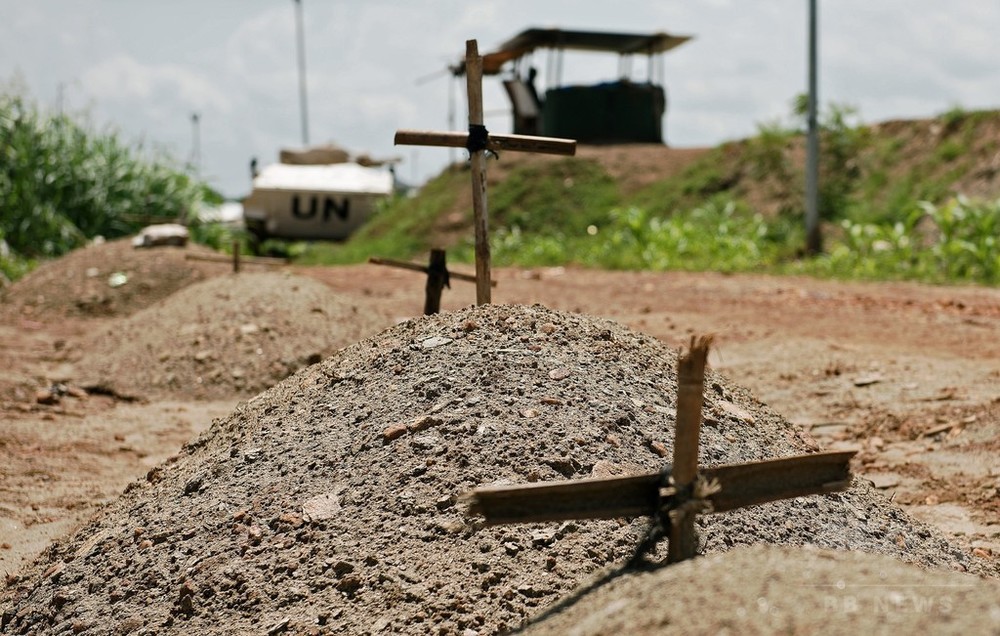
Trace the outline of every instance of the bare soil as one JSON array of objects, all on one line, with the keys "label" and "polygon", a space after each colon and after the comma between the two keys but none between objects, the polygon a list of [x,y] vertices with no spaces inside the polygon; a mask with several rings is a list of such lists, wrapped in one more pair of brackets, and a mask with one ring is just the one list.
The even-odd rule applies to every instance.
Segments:
[{"label": "bare soil", "polygon": [[[92,276],[77,277],[52,303],[14,302],[30,277],[10,289],[0,324],[2,434],[0,444],[0,567],[8,576],[7,600],[19,598],[29,632],[58,619],[65,630],[103,633],[95,620],[115,594],[106,581],[156,562],[165,580],[140,594],[123,583],[119,597],[149,601],[152,612],[129,627],[138,633],[191,627],[209,633],[228,610],[272,621],[281,631],[428,631],[489,633],[516,625],[628,555],[643,530],[642,522],[501,531],[464,530],[454,494],[485,481],[550,479],[654,468],[670,443],[671,352],[697,333],[715,332],[718,342],[710,360],[726,400],[744,413],[707,437],[704,461],[739,461],[822,448],[861,448],[855,471],[864,478],[845,499],[816,508],[800,501],[734,518],[719,514],[703,529],[703,551],[713,553],[760,542],[882,552],[904,561],[997,577],[1000,425],[1000,292],[992,289],[825,282],[802,278],[663,273],[623,273],[560,269],[498,271],[495,303],[540,304],[574,314],[515,309],[407,323],[361,349],[349,348],[281,383],[280,388],[235,408],[249,393],[234,384],[232,370],[247,353],[233,343],[262,334],[266,315],[281,315],[285,325],[312,314],[315,301],[290,302],[286,275],[259,278],[239,295],[275,296],[275,310],[228,317],[199,343],[163,340],[129,364],[129,390],[80,391],[87,362],[110,353],[100,334],[120,332],[144,338],[138,327],[121,327],[144,312],[151,327],[189,305],[178,292],[129,295],[128,311],[97,314],[72,310],[94,294]],[[423,279],[414,273],[369,266],[291,269],[296,280],[317,279],[356,319],[349,340],[413,316],[423,307]],[[207,340],[223,344],[200,361],[231,370],[208,403],[187,387],[167,392],[153,380],[168,359],[198,354]],[[226,589],[221,567],[197,567],[199,553],[236,554],[244,547],[259,556],[262,570],[247,603],[226,608],[208,598]],[[304,520],[304,503],[323,497],[359,511],[349,517],[377,535],[366,539],[344,521]],[[82,555],[99,543],[118,569],[44,575],[50,567],[86,568]],[[183,285],[187,292],[200,286],[224,306],[216,281],[232,280],[222,266]],[[293,596],[286,600],[303,613],[291,617],[260,597],[272,582]],[[472,287],[458,281],[444,297],[444,309],[452,313],[475,299]],[[428,416],[441,418],[441,425],[386,441],[388,429]],[[296,591],[295,576],[327,577],[330,592]],[[95,584],[60,598],[38,580]],[[598,428],[618,421],[623,430],[591,435],[573,428],[587,420]],[[649,336],[636,336],[577,314],[606,317]],[[486,434],[497,441],[471,450],[455,439]],[[478,562],[476,593],[454,586]],[[602,354],[604,330],[629,348]],[[219,527],[185,527],[226,509]],[[331,449],[322,432],[355,430]],[[421,343],[432,336],[448,336],[449,346],[425,348]],[[110,286],[98,306],[123,307]],[[548,372],[557,368],[574,372],[556,386]],[[216,421],[211,433],[181,452],[181,447]],[[481,467],[450,466],[480,454]],[[145,283],[151,291],[165,284],[154,272]],[[63,538],[93,516],[94,520],[74,539]],[[400,506],[409,511],[402,522],[386,512]],[[178,563],[193,581],[188,593]],[[128,486],[126,498],[103,508]],[[202,310],[199,322],[219,323]],[[189,608],[184,596],[205,598]],[[853,532],[837,525],[846,514]],[[511,353],[479,357],[498,348]],[[483,558],[463,553],[471,545]]]}]

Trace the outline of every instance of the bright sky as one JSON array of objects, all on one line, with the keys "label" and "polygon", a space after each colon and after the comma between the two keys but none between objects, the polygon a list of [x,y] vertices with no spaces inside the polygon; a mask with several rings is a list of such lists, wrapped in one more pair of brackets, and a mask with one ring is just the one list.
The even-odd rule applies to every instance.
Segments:
[{"label": "bright sky", "polygon": [[[404,157],[399,173],[406,180],[421,181],[441,170],[450,156],[447,149],[392,148],[393,132],[399,128],[445,129],[450,80],[444,75],[416,82],[462,56],[466,39],[476,38],[483,53],[524,29],[532,26],[635,32],[664,31],[695,36],[694,40],[663,56],[669,108],[665,123],[667,142],[677,147],[709,145],[754,134],[758,123],[789,117],[792,96],[805,91],[807,0],[797,0],[351,0],[304,0],[311,143],[333,141],[357,153]],[[294,0],[30,0],[0,0],[0,82],[7,84],[18,76],[41,106],[55,110],[61,101],[66,111],[86,113],[96,127],[113,126],[127,139],[165,150],[183,162],[191,159],[193,146],[192,112],[200,114],[201,174],[230,198],[249,192],[249,159],[256,156],[263,165],[277,160],[279,148],[301,146]],[[1000,1],[986,0],[820,0],[820,100],[856,106],[865,121],[928,117],[958,106],[969,109],[1000,108]],[[617,60],[611,55],[581,54],[566,57],[564,79],[590,82],[616,78]],[[510,132],[509,104],[496,78],[486,78],[487,126],[495,132]],[[459,127],[465,128],[464,84],[457,87]],[[535,65],[544,71],[544,56]]]}]

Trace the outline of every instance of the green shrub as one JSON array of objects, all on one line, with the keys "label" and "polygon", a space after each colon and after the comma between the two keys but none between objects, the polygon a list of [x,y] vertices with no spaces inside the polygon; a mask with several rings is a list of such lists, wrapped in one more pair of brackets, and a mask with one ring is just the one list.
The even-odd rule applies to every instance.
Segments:
[{"label": "green shrub", "polygon": [[0,95],[0,231],[13,254],[28,260],[57,256],[82,245],[98,234],[110,239],[132,233],[153,219],[186,221],[192,217],[192,212],[200,203],[221,203],[220,196],[173,164],[167,157],[146,158],[142,149],[129,146],[114,132],[92,132],[66,116],[49,116],[40,112],[34,104],[20,94],[8,92]]}]

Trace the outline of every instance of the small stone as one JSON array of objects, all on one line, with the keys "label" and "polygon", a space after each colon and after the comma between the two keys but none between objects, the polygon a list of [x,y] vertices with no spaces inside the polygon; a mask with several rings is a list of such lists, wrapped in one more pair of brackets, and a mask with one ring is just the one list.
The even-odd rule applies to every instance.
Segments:
[{"label": "small stone", "polygon": [[572,375],[572,371],[570,369],[563,367],[551,370],[548,375],[551,380],[559,381],[564,379]]},{"label": "small stone", "polygon": [[194,360],[198,362],[204,362],[209,359],[213,357],[213,352],[209,350],[202,350],[197,352],[194,356]]},{"label": "small stone", "polygon": [[141,541],[138,545],[138,550],[145,550],[153,546],[153,541],[146,539]]},{"label": "small stone", "polygon": [[253,525],[248,528],[248,539],[251,545],[257,545],[261,542],[263,533],[262,529],[258,525]]},{"label": "small stone", "polygon": [[538,410],[529,408],[522,411],[521,415],[526,418],[534,418],[540,415],[540,413]]},{"label": "small stone", "polygon": [[465,321],[462,326],[463,331],[468,332],[478,329],[479,325],[475,321],[470,319]]},{"label": "small stone", "polygon": [[553,542],[557,536],[557,530],[553,529],[542,529],[532,532],[531,537],[532,543],[535,545],[547,545]]},{"label": "small stone", "polygon": [[36,403],[44,405],[54,405],[60,403],[60,398],[58,394],[49,389],[41,389],[36,392],[35,397]]},{"label": "small stone", "polygon": [[397,424],[387,427],[383,432],[383,441],[388,442],[396,439],[406,434],[408,428],[407,424],[401,424]]},{"label": "small stone", "polygon": [[439,347],[454,342],[451,338],[440,336],[433,336],[422,341],[421,346],[425,349],[429,349]]},{"label": "small stone", "polygon": [[546,323],[540,326],[540,331],[545,334],[551,334],[555,332],[557,328],[554,324],[550,323]]},{"label": "small stone", "polygon": [[341,560],[336,562],[333,566],[334,571],[337,577],[339,578],[351,573],[355,570],[355,566],[349,562]]},{"label": "small stone", "polygon": [[283,523],[287,524],[295,528],[301,527],[304,522],[302,517],[296,514],[292,513],[285,513],[279,516],[279,521]]},{"label": "small stone", "polygon": [[325,493],[312,498],[306,501],[302,507],[302,513],[305,520],[312,522],[332,518],[336,516],[341,510],[341,506],[339,492],[335,493]]},{"label": "small stone", "polygon": [[85,399],[89,397],[89,395],[86,390],[80,387],[69,385],[71,386],[67,386],[66,391],[69,396],[79,399]]},{"label": "small stone", "polygon": [[431,427],[440,425],[444,423],[442,419],[429,416],[423,416],[407,425],[407,429],[411,432],[417,432],[425,430]]},{"label": "small stone", "polygon": [[742,407],[726,400],[720,400],[717,405],[727,414],[741,422],[751,424],[755,424],[755,417]]},{"label": "small stone", "polygon": [[992,559],[992,554],[990,550],[982,548],[974,548],[972,551],[973,556],[986,559]]},{"label": "small stone", "polygon": [[863,387],[872,385],[878,383],[882,381],[882,376],[876,373],[856,378],[853,382],[854,386],[859,387]]},{"label": "small stone", "polygon": [[244,335],[249,335],[257,333],[259,329],[258,325],[251,323],[241,325],[240,329],[240,333]]},{"label": "small stone", "polygon": [[660,457],[666,457],[669,455],[669,451],[663,443],[656,440],[650,440],[649,445],[650,449]]}]

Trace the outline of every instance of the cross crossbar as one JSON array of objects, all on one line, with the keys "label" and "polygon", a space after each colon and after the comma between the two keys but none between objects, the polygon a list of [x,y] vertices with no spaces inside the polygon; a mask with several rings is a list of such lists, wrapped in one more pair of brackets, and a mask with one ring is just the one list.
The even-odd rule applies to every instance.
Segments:
[{"label": "cross crossbar", "polygon": [[[516,151],[571,156],[576,155],[576,140],[537,136],[499,134],[489,133],[485,145],[485,149],[498,153],[502,151]],[[463,148],[467,146],[469,135],[465,132],[452,132],[400,130],[395,133],[394,141],[395,145],[413,145]]]},{"label": "cross crossbar", "polygon": [[[660,513],[664,505],[669,505],[662,491],[670,476],[670,471],[614,478],[573,480],[561,483],[545,483],[516,486],[497,486],[477,488],[469,494],[469,513],[483,516],[489,525],[520,523],[650,516]],[[856,451],[838,451],[812,454],[754,462],[701,468],[700,474],[703,478],[717,480],[720,490],[706,498],[714,512],[722,512],[792,497],[837,492],[846,489],[850,483],[849,463]]]}]

